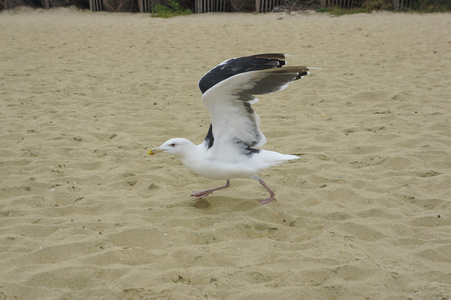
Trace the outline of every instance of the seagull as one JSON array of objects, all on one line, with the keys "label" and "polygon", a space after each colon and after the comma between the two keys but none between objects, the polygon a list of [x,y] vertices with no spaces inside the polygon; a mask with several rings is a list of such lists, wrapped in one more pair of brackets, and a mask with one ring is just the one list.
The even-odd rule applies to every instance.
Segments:
[{"label": "seagull", "polygon": [[174,138],[167,141],[159,147],[149,150],[148,154],[167,153],[177,155],[185,167],[196,174],[214,180],[226,180],[225,185],[200,191],[195,191],[190,195],[201,199],[218,190],[228,188],[230,184],[230,180],[236,178],[250,178],[259,182],[270,195],[259,202],[266,205],[275,199],[275,194],[259,175],[264,169],[292,160],[298,159],[298,156],[282,154],[277,152],[259,149],[266,141],[265,137],[260,128],[259,117],[251,106],[259,100],[254,95],[268,94],[285,89],[290,83],[308,75],[310,69],[317,69],[303,66],[284,67],[286,63],[285,53],[269,53],[229,59],[207,72],[199,81],[199,88],[202,93],[202,100],[210,115],[210,125],[207,135],[201,144],[197,145],[185,138]]}]

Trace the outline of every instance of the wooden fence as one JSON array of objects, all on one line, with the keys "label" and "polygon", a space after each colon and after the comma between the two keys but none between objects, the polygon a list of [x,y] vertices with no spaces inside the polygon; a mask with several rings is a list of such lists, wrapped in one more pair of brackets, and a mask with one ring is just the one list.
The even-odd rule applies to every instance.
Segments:
[{"label": "wooden fence", "polygon": [[[138,8],[140,13],[151,13],[154,6],[160,3],[160,1],[158,0],[137,0]],[[105,7],[103,0],[89,0],[89,7],[91,11],[101,11],[106,10]]]},{"label": "wooden fence", "polygon": [[[353,8],[361,7],[364,1],[360,0],[320,0],[320,7],[324,8],[327,7],[338,7],[346,9]],[[393,10],[405,10],[412,9],[417,1],[419,0],[391,0]]]},{"label": "wooden fence", "polygon": [[274,7],[283,5],[285,1],[283,0],[256,0],[255,5],[255,11],[259,13],[271,12],[274,8]]},{"label": "wooden fence", "polygon": [[[356,8],[361,7],[364,1],[362,0],[315,0],[311,1],[293,0],[255,0],[255,11],[259,13],[263,13],[275,11],[290,11],[295,10],[297,5],[301,6],[308,9],[310,5],[312,8],[319,7],[323,8],[330,7],[339,7],[345,9]],[[226,11],[227,4],[226,2],[231,0],[195,0],[195,13],[217,12],[222,11]],[[418,0],[391,0],[393,9],[396,10],[404,10],[411,9]],[[279,6],[282,10],[278,10]]]},{"label": "wooden fence", "polygon": [[[259,13],[264,13],[274,11],[289,11],[301,9],[311,9],[331,7],[338,7],[346,9],[360,7],[364,0],[255,0],[255,11]],[[235,2],[239,3],[245,0],[194,0],[195,8],[195,13],[219,12],[230,11],[240,11],[236,6]],[[407,10],[418,6],[421,0],[391,0],[393,10]],[[150,13],[155,5],[161,0],[137,0],[137,5],[134,9],[138,8],[140,13]],[[89,0],[89,8],[93,11],[103,11],[109,9],[105,7],[104,0]],[[10,9],[22,5],[22,1],[6,0],[0,0],[0,9]],[[60,0],[40,0],[41,4],[43,8],[57,7],[65,4]],[[252,2],[247,4],[253,5]]]},{"label": "wooden fence", "polygon": [[103,1],[101,0],[89,0],[89,6],[91,11],[103,11],[104,9],[103,5]]},{"label": "wooden fence", "polygon": [[142,13],[148,13],[152,12],[153,7],[158,4],[151,0],[138,0],[139,12]]},{"label": "wooden fence", "polygon": [[[363,0],[310,0],[306,1],[286,0],[255,0],[255,11],[259,13],[265,13],[274,11],[276,12],[287,11],[287,12],[299,9],[298,5],[304,9],[314,9],[320,7],[324,8],[327,7],[335,7],[348,8],[361,7]],[[195,0],[195,13],[201,13],[221,11],[226,11],[226,2],[231,0]],[[394,1],[415,1],[413,0],[391,0]]]},{"label": "wooden fence", "polygon": [[358,7],[361,7],[363,1],[361,0],[322,0],[320,1],[322,9],[323,8],[328,7],[338,7],[346,9]]},{"label": "wooden fence", "polygon": [[229,1],[227,0],[195,0],[195,13],[219,12],[223,12],[227,11],[227,10],[230,5]]}]

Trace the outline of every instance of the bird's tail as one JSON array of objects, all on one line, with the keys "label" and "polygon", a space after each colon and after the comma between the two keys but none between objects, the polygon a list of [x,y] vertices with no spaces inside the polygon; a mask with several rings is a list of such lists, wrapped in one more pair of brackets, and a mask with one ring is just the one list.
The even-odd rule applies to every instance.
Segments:
[{"label": "bird's tail", "polygon": [[276,152],[272,151],[262,150],[262,161],[268,165],[269,166],[275,166],[288,161],[298,159],[301,158],[295,155],[289,155]]}]

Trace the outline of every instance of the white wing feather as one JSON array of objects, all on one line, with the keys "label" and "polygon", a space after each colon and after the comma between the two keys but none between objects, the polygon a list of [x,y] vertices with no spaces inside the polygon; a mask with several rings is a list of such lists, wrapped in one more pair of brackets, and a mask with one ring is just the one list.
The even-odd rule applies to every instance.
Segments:
[{"label": "white wing feather", "polygon": [[260,129],[259,117],[250,106],[259,100],[252,95],[267,94],[285,89],[289,83],[301,77],[300,74],[308,74],[308,69],[305,67],[288,67],[266,70],[252,71],[238,74],[218,83],[206,91],[203,95],[202,99],[210,115],[213,129],[214,143],[215,152],[220,151],[222,154],[239,151],[243,152],[249,147],[260,147],[265,144],[266,140]]}]

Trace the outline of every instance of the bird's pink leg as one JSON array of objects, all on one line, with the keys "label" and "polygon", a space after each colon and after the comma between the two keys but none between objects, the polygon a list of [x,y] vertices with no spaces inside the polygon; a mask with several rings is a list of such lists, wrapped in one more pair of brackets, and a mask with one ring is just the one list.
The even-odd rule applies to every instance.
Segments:
[{"label": "bird's pink leg", "polygon": [[212,193],[217,190],[228,188],[230,185],[230,180],[227,180],[225,185],[215,188],[208,189],[203,191],[194,191],[192,195],[191,193],[191,196],[197,197],[200,199],[201,199]]},{"label": "bird's pink leg", "polygon": [[270,195],[269,197],[265,199],[260,201],[261,204],[267,204],[274,200],[275,193],[269,188],[263,180],[264,179],[258,178],[258,182],[268,191]]}]

